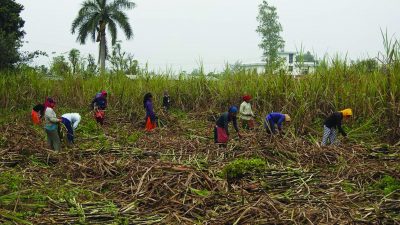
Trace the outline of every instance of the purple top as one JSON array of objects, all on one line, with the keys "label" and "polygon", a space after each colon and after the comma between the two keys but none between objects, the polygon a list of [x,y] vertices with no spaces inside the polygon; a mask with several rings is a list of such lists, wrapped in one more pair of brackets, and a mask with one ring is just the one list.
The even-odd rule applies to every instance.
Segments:
[{"label": "purple top", "polygon": [[156,117],[154,112],[153,107],[152,101],[148,100],[145,105],[146,114],[146,118],[149,117],[150,117],[151,120],[154,121]]}]

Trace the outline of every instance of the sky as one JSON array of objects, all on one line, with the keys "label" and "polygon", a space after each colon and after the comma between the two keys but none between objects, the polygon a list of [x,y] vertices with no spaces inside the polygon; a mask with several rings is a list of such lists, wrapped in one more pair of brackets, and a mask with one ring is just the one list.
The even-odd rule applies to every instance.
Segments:
[{"label": "sky", "polygon": [[[256,19],[258,12],[258,6],[263,0],[135,0],[136,6],[133,10],[127,11],[134,34],[134,38],[128,41],[121,30],[117,35],[122,42],[123,50],[133,54],[142,65],[147,63],[150,69],[161,72],[167,70],[190,72],[202,64],[207,71],[221,71],[228,62],[232,64],[238,61],[245,63],[261,62],[262,51],[258,47],[260,37],[256,30],[258,23]],[[376,56],[383,49],[382,38],[380,29],[387,30],[389,34],[400,39],[400,12],[400,0],[270,0],[269,3],[277,8],[279,20],[283,28],[282,36],[285,41],[285,51],[308,50],[320,57],[326,54],[357,59]],[[50,65],[52,56],[66,53],[73,48],[79,49],[82,55],[93,54],[97,57],[99,45],[88,40],[86,45],[80,45],[76,40],[76,35],[71,34],[71,24],[84,0],[15,0],[26,7],[21,15],[26,22],[24,29],[26,33],[23,49],[27,51],[41,50],[49,53],[50,57],[37,59],[34,64]]]}]

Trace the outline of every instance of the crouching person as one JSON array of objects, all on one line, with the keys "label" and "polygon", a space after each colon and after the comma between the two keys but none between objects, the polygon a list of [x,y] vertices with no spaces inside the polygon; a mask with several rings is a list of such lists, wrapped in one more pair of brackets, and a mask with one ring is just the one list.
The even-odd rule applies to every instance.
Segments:
[{"label": "crouching person", "polygon": [[341,111],[332,113],[325,121],[324,124],[324,132],[322,141],[321,145],[324,146],[329,145],[327,144],[333,145],[336,143],[337,135],[337,130],[345,137],[347,137],[347,135],[343,129],[342,127],[342,123],[343,119],[348,119],[353,115],[351,109],[346,109]]},{"label": "crouching person", "polygon": [[59,151],[61,150],[61,143],[59,134],[58,130],[59,126],[59,122],[61,122],[61,119],[58,119],[54,110],[56,103],[52,98],[47,98],[45,104],[45,129],[47,136],[47,140],[50,148],[54,150]]},{"label": "crouching person", "polygon": [[229,129],[228,131],[229,123],[232,122],[233,126],[237,133],[240,139],[241,135],[238,128],[237,121],[237,115],[238,111],[237,107],[233,106],[231,107],[230,107],[228,112],[223,113],[216,122],[216,125],[214,129],[214,139],[215,143],[220,144],[222,145],[220,146],[226,146],[227,143],[229,138]]},{"label": "crouching person", "polygon": [[38,104],[32,108],[31,115],[32,122],[36,125],[39,125],[41,122],[41,120],[44,116],[45,111],[45,107],[44,104]]},{"label": "crouching person", "polygon": [[277,134],[277,132],[275,127],[277,126],[279,133],[284,134],[283,129],[283,122],[289,122],[291,121],[291,117],[287,114],[284,114],[276,112],[272,112],[266,116],[264,123],[264,126],[268,134],[273,134],[271,135]]},{"label": "crouching person", "polygon": [[103,91],[100,92],[96,94],[96,95],[92,101],[91,105],[93,109],[94,113],[94,118],[95,116],[96,121],[102,125],[104,124],[105,115],[105,111],[107,107],[107,92],[103,90]]},{"label": "crouching person", "polygon": [[70,145],[74,144],[74,132],[78,126],[81,120],[81,117],[79,113],[66,113],[68,114],[63,114],[61,120],[62,118],[62,123],[63,123],[67,130],[67,135],[68,145]]}]

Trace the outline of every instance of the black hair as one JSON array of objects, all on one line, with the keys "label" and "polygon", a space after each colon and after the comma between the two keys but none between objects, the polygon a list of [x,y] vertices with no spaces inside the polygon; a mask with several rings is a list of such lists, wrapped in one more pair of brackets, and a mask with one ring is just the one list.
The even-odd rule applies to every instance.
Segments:
[{"label": "black hair", "polygon": [[152,94],[151,93],[147,93],[147,95],[146,93],[144,97],[143,104],[144,108],[146,108],[146,103],[151,97],[152,99]]}]

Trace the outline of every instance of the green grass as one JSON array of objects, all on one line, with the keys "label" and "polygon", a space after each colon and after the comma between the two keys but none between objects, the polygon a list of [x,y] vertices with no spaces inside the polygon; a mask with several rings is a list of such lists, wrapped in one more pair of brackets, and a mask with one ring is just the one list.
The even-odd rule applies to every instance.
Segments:
[{"label": "green grass", "polygon": [[373,185],[374,188],[379,190],[383,192],[383,194],[388,195],[395,191],[396,191],[400,190],[400,180],[388,175],[386,175],[379,180]]},{"label": "green grass", "polygon": [[0,193],[18,191],[23,181],[23,177],[18,173],[12,172],[10,171],[0,172]]},{"label": "green grass", "polygon": [[325,64],[321,63],[314,74],[296,79],[290,76],[282,75],[266,75],[244,70],[234,71],[227,70],[217,75],[217,80],[207,79],[206,75],[192,76],[182,76],[176,79],[170,74],[154,74],[148,71],[140,74],[136,80],[131,80],[124,76],[110,74],[98,77],[94,76],[86,79],[80,76],[70,77],[58,81],[46,79],[38,72],[27,69],[10,73],[0,73],[0,107],[7,111],[28,113],[33,105],[44,101],[46,96],[53,96],[59,104],[55,111],[60,114],[67,112],[66,107],[83,114],[84,119],[79,128],[84,134],[94,135],[97,129],[97,124],[90,117],[89,104],[94,95],[103,88],[109,92],[109,108],[124,113],[127,119],[133,113],[143,116],[142,97],[147,92],[153,92],[156,111],[160,113],[163,90],[168,90],[173,102],[172,115],[180,120],[187,118],[187,113],[192,111],[213,112],[217,113],[227,110],[230,105],[239,105],[241,101],[241,96],[247,93],[254,97],[254,106],[256,113],[262,117],[272,111],[280,111],[291,114],[293,120],[291,127],[296,133],[313,132],[310,127],[321,133],[323,120],[330,112],[348,107],[353,108],[355,118],[346,125],[351,138],[369,140],[384,137],[391,137],[396,131],[396,126],[399,100],[394,96],[400,96],[400,63],[395,61],[384,71],[380,68],[367,72],[346,61],[336,58],[331,61],[327,59]]},{"label": "green grass", "polygon": [[228,180],[234,180],[242,178],[243,176],[261,172],[265,170],[267,166],[267,163],[263,160],[259,158],[254,158],[250,159],[238,159],[231,162],[224,167],[222,171],[221,175]]}]

